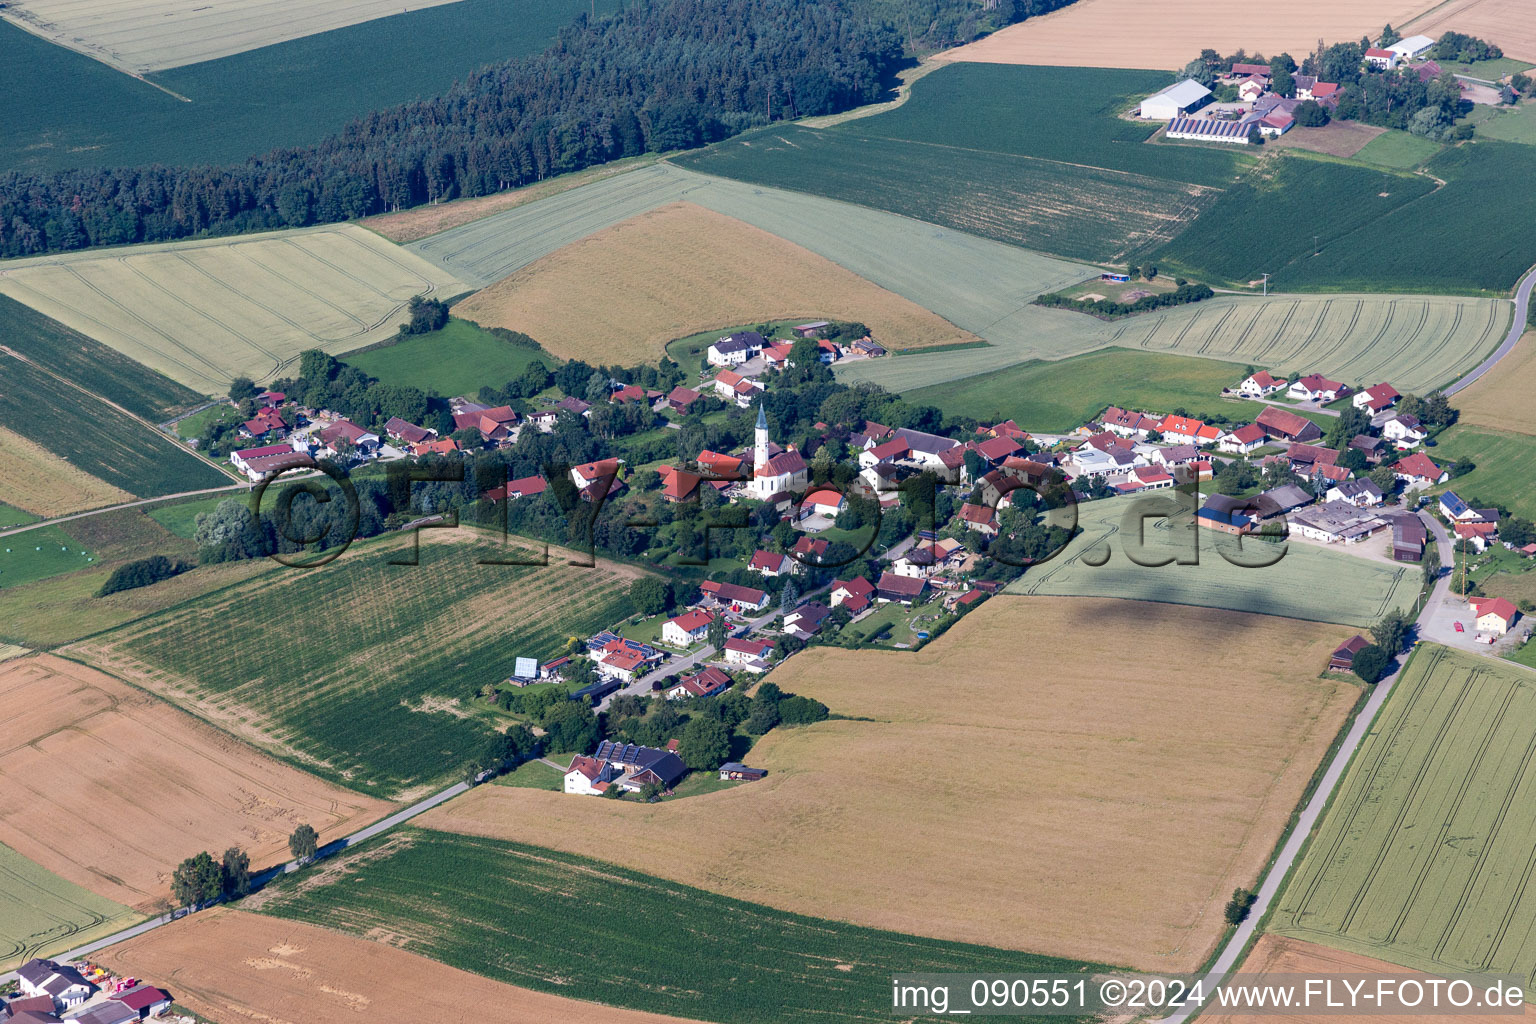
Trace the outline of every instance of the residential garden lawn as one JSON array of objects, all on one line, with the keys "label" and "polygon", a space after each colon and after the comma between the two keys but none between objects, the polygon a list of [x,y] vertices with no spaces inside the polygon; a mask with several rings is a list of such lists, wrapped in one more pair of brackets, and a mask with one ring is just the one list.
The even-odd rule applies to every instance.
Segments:
[{"label": "residential garden lawn", "polygon": [[[706,330],[672,340],[665,345],[667,356],[686,370],[693,372],[705,358],[709,346],[720,338],[740,331],[757,330],[765,325],[762,321],[720,329]],[[789,332],[792,327],[809,321],[799,318],[767,321],[768,330],[763,335],[770,339],[795,337]],[[813,317],[809,320],[832,319],[828,317]]]},{"label": "residential garden lawn", "polygon": [[[408,554],[409,537],[392,536],[359,543],[323,570],[300,572],[278,567],[69,648],[72,656],[104,668],[311,772],[358,790],[405,799],[453,777],[483,747],[491,727],[466,709],[482,688],[507,679],[514,656],[552,658],[574,636],[585,636],[620,619],[630,610],[625,592],[641,570],[600,561],[595,569],[572,568],[554,551],[547,566],[482,565],[481,532],[467,529],[421,531],[418,566],[391,565]],[[259,622],[262,641],[241,640]]]},{"label": "residential garden lawn", "polygon": [[200,514],[214,511],[219,503],[233,496],[242,500],[246,497],[238,492],[199,498],[151,507],[146,514],[175,536],[190,540],[195,536],[196,517]]},{"label": "residential garden lawn", "polygon": [[[1201,611],[1129,600],[990,598],[919,651],[849,650],[815,645],[782,663],[769,678],[783,689],[825,702],[834,717],[810,726],[774,729],[754,745],[746,762],[769,773],[748,786],[650,805],[484,785],[420,819],[430,827],[548,846],[788,911],[943,938],[1170,971],[1194,970],[1222,935],[1221,908],[1235,886],[1253,884],[1318,763],[1360,693],[1355,684],[1317,678],[1329,654],[1353,629],[1219,610]],[[1031,656],[1028,638],[1067,636],[1087,622],[1105,636],[1135,636],[1135,668],[1128,671],[1124,647],[1062,642]],[[1148,842],[1169,819],[1179,821],[1178,835]],[[984,758],[991,785],[974,785],[976,758]],[[1222,801],[1210,800],[1212,778],[1222,779]]]},{"label": "residential garden lawn", "polygon": [[1505,560],[1500,553],[1506,551],[1501,547],[1489,549],[1498,557],[1494,567],[1499,571],[1477,579],[1480,588],[1488,595],[1504,597],[1517,604],[1528,602],[1536,606],[1536,560],[1510,557],[1512,561]]},{"label": "residential garden lawn", "polygon": [[[478,66],[541,51],[574,16],[591,8],[590,0],[465,0],[411,11],[360,24],[151,74],[143,82],[0,20],[0,93],[10,98],[0,116],[0,168],[40,173],[69,167],[174,164],[234,163],[275,148],[318,142],[353,119],[415,99],[439,94]],[[160,85],[192,100],[186,103],[153,86]],[[605,11],[618,6],[605,0]]]},{"label": "residential garden lawn", "polygon": [[1180,407],[1197,416],[1221,415],[1235,422],[1251,422],[1265,407],[1259,403],[1221,399],[1221,389],[1234,386],[1249,374],[1244,364],[1115,348],[1052,362],[1030,361],[993,374],[930,386],[906,393],[907,402],[936,406],[950,415],[964,415],[991,422],[1012,418],[1027,429],[1049,432],[1068,431],[1094,417],[1110,405],[1146,411],[1169,413]]},{"label": "residential garden lawn", "polygon": [[[931,625],[931,619],[946,615],[942,603],[942,595],[935,595],[932,599],[910,607],[897,602],[889,602],[880,606],[866,618],[845,628],[849,637],[881,649],[899,649],[913,646],[921,642],[915,633],[925,629],[925,625]],[[885,629],[892,635],[885,639],[875,639]]]},{"label": "residential garden lawn", "polygon": [[0,971],[10,971],[32,958],[62,951],[130,925],[139,917],[128,908],[96,895],[53,874],[0,843]]},{"label": "residential garden lawn", "polygon": [[90,567],[93,563],[94,556],[60,528],[51,526],[0,539],[0,589],[9,589],[39,580]]},{"label": "residential garden lawn", "polygon": [[199,438],[212,424],[233,423],[240,420],[238,409],[233,405],[221,403],[211,406],[176,422],[175,429],[178,436],[184,439]]},{"label": "residential garden lawn", "polygon": [[1513,513],[1527,519],[1536,517],[1536,438],[1528,434],[1507,432],[1459,423],[1438,435],[1436,447],[1426,451],[1441,462],[1471,458],[1477,468],[1435,490],[1452,489],[1469,501],[1495,502],[1505,506]]},{"label": "residential garden lawn", "polygon": [[1536,146],[1536,100],[1526,99],[1513,109],[1497,111],[1494,116],[1487,118],[1476,127],[1477,134],[1484,137]]},{"label": "residential garden lawn", "polygon": [[[5,295],[0,294],[0,333],[7,348],[134,414],[158,424],[181,410],[199,403],[203,396],[121,353]],[[0,25],[0,37],[8,29]]]},{"label": "residential garden lawn", "polygon": [[[1195,526],[1188,497],[1183,512],[1167,519],[1155,516],[1173,509],[1174,498],[1167,494],[1128,496],[1093,501],[1077,506],[1079,532],[1060,555],[1028,570],[1006,588],[1008,593],[1048,596],[1110,596],[1262,613],[1365,627],[1377,622],[1391,609],[1409,610],[1418,596],[1420,575],[1416,564],[1391,565],[1360,555],[1300,542],[1286,545],[1279,561],[1266,567],[1244,568],[1230,563],[1220,552],[1234,550],[1236,538]],[[1137,515],[1144,511],[1145,561],[1175,556],[1188,558],[1192,544],[1198,543],[1198,564],[1147,566],[1132,562],[1125,549],[1134,543]],[[1275,557],[1276,547],[1248,537],[1233,558],[1257,561]],[[1378,549],[1384,541],[1375,538],[1364,543]]]},{"label": "residential garden lawn", "polygon": [[1529,837],[1536,825],[1536,804],[1526,797],[1536,779],[1536,677],[1525,669],[1496,660],[1423,643],[1417,647],[1374,726],[1362,744],[1300,862],[1277,901],[1270,925],[1274,931],[1438,974],[1525,972],[1535,952],[1536,938],[1520,923],[1529,920],[1536,895],[1524,883],[1531,864]]},{"label": "residential garden lawn", "polygon": [[494,782],[499,785],[548,790],[563,793],[564,776],[561,771],[540,760],[531,760],[525,762],[512,771],[498,777]]},{"label": "residential garden lawn", "polygon": [[1440,143],[1399,130],[1393,130],[1376,137],[1356,154],[1355,159],[1367,163],[1375,164],[1402,170],[1410,170],[1420,167],[1444,148]]},{"label": "residential garden lawn", "polygon": [[[252,901],[262,913],[321,925],[354,935],[405,934],[412,951],[492,979],[608,1005],[731,1024],[787,1023],[813,1016],[833,1022],[862,1022],[888,1009],[893,971],[1084,971],[1097,965],[973,945],[945,942],[787,913],[602,862],[525,844],[408,827],[344,855],[332,871],[318,866]],[[689,965],[689,984],[678,986],[672,973],[680,963]]]},{"label": "residential garden lawn", "polygon": [[452,317],[442,330],[382,345],[344,357],[344,361],[387,384],[412,386],[444,396],[464,395],[473,399],[482,386],[498,388],[519,377],[532,362],[550,366],[554,361],[536,350],[514,345],[499,338],[470,321]]},{"label": "residential garden lawn", "polygon": [[0,529],[29,524],[38,521],[40,517],[0,502]]}]

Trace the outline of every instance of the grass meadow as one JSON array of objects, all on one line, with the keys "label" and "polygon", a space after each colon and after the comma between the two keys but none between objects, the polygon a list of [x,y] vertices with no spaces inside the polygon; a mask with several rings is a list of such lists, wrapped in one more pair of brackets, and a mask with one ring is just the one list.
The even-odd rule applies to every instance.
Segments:
[{"label": "grass meadow", "polygon": [[1400,170],[1413,170],[1422,166],[1444,149],[1442,145],[1431,140],[1402,131],[1388,131],[1367,143],[1355,156],[1356,160]]},{"label": "grass meadow", "polygon": [[548,365],[553,361],[535,350],[512,345],[471,322],[454,317],[442,330],[375,347],[346,356],[344,361],[387,384],[412,386],[446,396],[464,395],[473,399],[481,386],[500,387],[521,375],[528,365],[536,362]]},{"label": "grass meadow", "polygon": [[58,575],[88,568],[95,564],[95,555],[57,526],[48,526],[0,539],[0,589],[9,589]]},{"label": "grass meadow", "polygon": [[[542,50],[562,26],[591,6],[588,0],[460,0],[149,75],[147,84],[0,20],[0,92],[9,98],[0,110],[0,168],[40,173],[69,167],[147,164],[230,163],[276,148],[315,142],[371,111],[442,92],[476,67]],[[188,104],[160,90],[156,84],[192,100]]]},{"label": "grass meadow", "polygon": [[[1079,533],[1059,556],[1027,571],[1006,589],[1010,593],[1043,596],[1086,596],[1117,597],[1251,612],[1364,627],[1377,622],[1389,609],[1409,610],[1418,596],[1420,576],[1416,565],[1394,565],[1301,542],[1290,542],[1277,562],[1265,567],[1243,568],[1222,557],[1222,551],[1231,552],[1236,560],[1256,562],[1273,558],[1274,547],[1248,538],[1237,553],[1234,538],[1195,526],[1190,513],[1160,518],[1178,496],[1170,493],[1112,498],[1077,505]],[[1150,516],[1141,522],[1145,551],[1138,556],[1144,561],[1188,556],[1193,545],[1198,544],[1198,564],[1149,566],[1132,562],[1126,546],[1135,546],[1138,509]],[[1380,547],[1380,539],[1364,543]]]},{"label": "grass meadow", "polygon": [[0,501],[0,529],[4,529],[17,526],[29,524],[38,521],[39,517],[33,514],[4,503]]},{"label": "grass meadow", "polygon": [[1536,779],[1536,675],[1496,660],[1429,645],[1418,648],[1357,755],[1275,907],[1273,931],[1439,974],[1473,972],[1526,974],[1536,952],[1536,940],[1526,925],[1533,912],[1531,833],[1536,827],[1536,805],[1529,796]]},{"label": "grass meadow", "polygon": [[96,895],[48,871],[0,843],[0,971],[10,971],[32,957],[58,952],[131,924],[137,915],[128,908]]},{"label": "grass meadow", "polygon": [[[945,942],[787,913],[590,859],[518,843],[408,827],[345,856],[333,867],[316,868],[261,896],[261,912],[320,925],[362,937],[388,932],[407,950],[509,984],[615,1006],[725,1024],[777,1024],[814,1018],[831,1022],[866,1021],[890,1010],[890,976],[902,972],[1052,971],[1074,974],[1094,965],[988,947]],[[686,965],[687,985],[676,984],[679,965]]]},{"label": "grass meadow", "polygon": [[1438,445],[1431,453],[1441,461],[1469,459],[1477,465],[1475,469],[1449,482],[1448,486],[1466,499],[1495,503],[1507,507],[1511,513],[1527,519],[1536,518],[1536,436],[1491,429],[1459,423],[1437,436]]},{"label": "grass meadow", "polygon": [[128,493],[144,497],[229,484],[231,478],[146,425],[23,360],[0,353],[0,374],[8,385],[0,391],[0,425],[69,461],[74,467]]},{"label": "grass meadow", "polygon": [[553,657],[572,636],[588,634],[628,614],[624,591],[636,572],[603,564],[590,569],[567,566],[554,554],[548,567],[481,565],[490,552],[470,540],[468,531],[423,531],[417,566],[389,564],[408,555],[409,537],[360,543],[334,563],[308,570],[275,568],[72,647],[76,656],[158,694],[312,772],[359,790],[386,796],[421,789],[456,774],[483,743],[488,729],[462,707],[483,687],[506,679],[514,656]]}]

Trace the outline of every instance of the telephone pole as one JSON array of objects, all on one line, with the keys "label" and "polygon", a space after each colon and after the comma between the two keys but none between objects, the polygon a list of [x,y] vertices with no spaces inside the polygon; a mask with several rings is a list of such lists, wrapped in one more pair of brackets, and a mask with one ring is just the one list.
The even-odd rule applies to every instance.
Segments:
[{"label": "telephone pole", "polygon": [[1262,275],[1263,279],[1263,295],[1267,298],[1267,285],[1270,274],[1267,272]]}]

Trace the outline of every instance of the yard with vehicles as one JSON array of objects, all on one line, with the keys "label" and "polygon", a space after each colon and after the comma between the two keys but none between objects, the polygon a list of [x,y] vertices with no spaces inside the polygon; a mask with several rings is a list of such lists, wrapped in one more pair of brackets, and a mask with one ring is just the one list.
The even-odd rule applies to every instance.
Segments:
[{"label": "yard with vehicles", "polygon": [[[783,910],[942,938],[1140,967],[1181,970],[1201,964],[1221,931],[1220,908],[1235,885],[1250,884],[1359,691],[1317,675],[1345,631],[1337,627],[1219,610],[1194,616],[1175,606],[1129,601],[994,597],[917,652],[812,648],[786,661],[769,679],[829,705],[836,717],[804,727],[774,729],[753,748],[752,760],[768,777],[731,790],[648,806],[494,786],[481,787],[424,815],[423,825],[553,847]],[[1047,660],[998,655],[1018,649],[1022,637],[1071,635],[1084,641],[1054,645]],[[1181,822],[1177,841],[1146,843],[1171,816]],[[1126,649],[1109,640],[1135,632],[1136,669],[1125,670]],[[1210,801],[1208,779],[1223,778],[1224,800]]]},{"label": "yard with vehicles", "polygon": [[[230,10],[207,4],[197,15],[213,24],[172,38],[152,24],[137,45],[224,46],[264,41],[260,48],[147,74],[142,80],[28,32],[0,17],[0,83],[9,99],[0,136],[0,168],[40,172],[80,166],[238,162],[276,148],[316,142],[356,117],[446,89],[474,67],[542,50],[573,17],[592,8],[589,0],[463,0],[440,5],[395,5],[388,16],[283,42],[290,20],[247,16],[243,27],[228,24]],[[280,0],[280,7],[309,10],[311,19],[384,6],[375,0],[339,6]],[[117,24],[138,20],[134,7]]]},{"label": "yard with vehicles", "polygon": [[[1267,297],[1223,295],[1195,304],[1173,307],[1105,323],[1080,312],[1031,308],[1040,318],[1048,318],[1056,333],[1014,342],[991,337],[989,347],[930,355],[918,354],[840,366],[836,372],[843,382],[868,380],[900,393],[1001,372],[1035,359],[1054,360],[1110,347],[1220,360],[1219,366],[1266,366],[1282,374],[1307,368],[1356,385],[1391,379],[1405,391],[1422,393],[1444,385],[1474,365],[1496,346],[1509,325],[1509,305],[1492,299],[1387,296],[1378,294],[1319,296],[1288,294]],[[1203,371],[1191,368],[1188,373],[1203,377]]]},{"label": "yard with vehicles", "polygon": [[320,347],[336,355],[389,338],[406,318],[406,304],[416,294],[444,298],[468,289],[450,276],[382,238],[351,224],[320,228],[9,260],[0,271],[0,291],[197,392],[222,395],[236,375],[262,381],[295,370],[299,351]]},{"label": "yard with vehicles", "polygon": [[[1196,527],[1191,510],[1163,519],[1154,514],[1173,510],[1180,495],[1114,497],[1077,506],[1079,533],[1056,558],[1029,569],[1006,589],[1009,593],[1040,596],[1117,597],[1252,612],[1361,627],[1372,625],[1393,609],[1408,611],[1417,598],[1422,577],[1417,565],[1396,564],[1298,542],[1287,543],[1282,558],[1267,567],[1244,568],[1221,556],[1225,549],[1237,560],[1263,561],[1275,557],[1276,549],[1252,537],[1243,538],[1240,555],[1236,550],[1236,538]],[[1135,543],[1135,519],[1126,522],[1127,514],[1147,514],[1141,525],[1147,550],[1137,556],[1144,561],[1176,556],[1188,558],[1198,544],[1198,564],[1148,566],[1133,562],[1124,547]]]},{"label": "yard with vehicles", "polygon": [[[514,842],[409,827],[309,872],[250,901],[263,913],[381,941],[497,981],[632,1010],[740,1024],[798,1021],[811,1014],[832,1021],[863,1021],[877,1007],[887,1007],[891,972],[1021,970],[1077,972],[1096,965],[876,930],[777,910],[602,862]],[[689,964],[687,985],[674,983],[678,964]],[[501,793],[520,792],[503,787],[483,787]]]},{"label": "yard with vehicles", "polygon": [[349,1024],[365,1013],[375,1024],[410,1024],[442,1018],[446,1001],[475,1007],[475,1018],[485,1024],[544,1024],[558,1020],[578,1020],[592,1024],[688,1024],[680,1019],[615,1008],[502,983],[438,963],[418,953],[402,933],[382,928],[370,941],[316,925],[219,906],[162,929],[113,946],[95,955],[95,960],[116,971],[142,977],[175,979],[177,1006],[192,1009],[208,1020],[300,1020],[308,1024]]},{"label": "yard with vehicles", "polygon": [[669,340],[733,323],[787,317],[826,318],[867,323],[877,341],[892,351],[978,342],[978,338],[908,300],[868,282],[819,255],[751,225],[689,203],[675,203],[645,212],[557,250],[456,305],[459,315],[485,325],[518,329],[538,339],[553,355],[602,365],[654,361]]},{"label": "yard with vehicles", "polygon": [[[278,567],[68,648],[70,656],[95,664],[308,771],[362,792],[403,799],[455,776],[484,746],[490,727],[466,709],[481,687],[501,683],[511,673],[513,654],[549,658],[561,652],[570,637],[594,633],[627,613],[626,587],[641,571],[604,562],[593,568],[571,567],[555,552],[547,566],[480,565],[479,559],[508,555],[472,539],[468,530],[422,530],[418,565],[389,564],[408,555],[414,535],[362,541],[324,570],[300,572]],[[517,637],[517,651],[508,649],[507,636]]]},{"label": "yard with vehicles", "polygon": [[1530,914],[1532,803],[1527,799],[1536,740],[1536,676],[1517,666],[1432,645],[1418,647],[1347,773],[1310,846],[1278,900],[1270,925],[1274,931],[1433,973],[1522,973],[1530,962],[1532,937],[1520,923]]},{"label": "yard with vehicles", "polygon": [[7,843],[19,854],[100,896],[147,913],[170,896],[169,876],[181,859],[199,850],[242,846],[258,869],[288,860],[287,838],[300,823],[310,823],[326,841],[351,832],[388,813],[386,802],[354,794],[277,762],[162,701],[95,670],[54,656],[34,655],[0,663],[0,714],[8,724],[9,744],[0,757],[0,774],[13,798],[0,811]]},{"label": "yard with vehicles", "polygon": [[126,927],[140,916],[124,906],[96,895],[42,868],[7,846],[0,843],[0,971],[9,971],[35,956],[60,951]]},{"label": "yard with vehicles", "polygon": [[519,377],[532,362],[549,365],[555,361],[536,349],[512,343],[468,320],[452,317],[443,329],[381,344],[347,356],[345,362],[386,384],[412,386],[444,396],[464,395],[473,399],[482,386],[498,388]]}]

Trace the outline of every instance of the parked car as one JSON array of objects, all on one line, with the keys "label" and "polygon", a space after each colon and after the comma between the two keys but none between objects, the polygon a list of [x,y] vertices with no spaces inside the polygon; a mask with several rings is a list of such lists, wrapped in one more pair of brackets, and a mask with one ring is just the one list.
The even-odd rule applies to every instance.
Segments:
[{"label": "parked car", "polygon": [[1456,621],[1454,624],[1455,631],[1459,633],[1464,633],[1465,631],[1464,627],[1462,622]]}]

